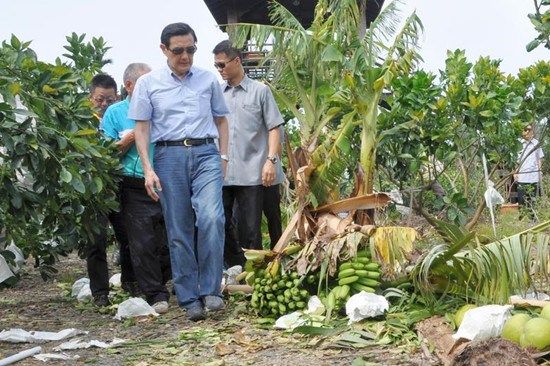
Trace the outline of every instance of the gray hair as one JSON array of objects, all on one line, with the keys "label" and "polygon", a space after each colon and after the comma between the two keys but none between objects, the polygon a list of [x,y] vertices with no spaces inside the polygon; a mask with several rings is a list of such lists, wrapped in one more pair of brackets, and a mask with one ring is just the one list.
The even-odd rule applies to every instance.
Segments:
[{"label": "gray hair", "polygon": [[123,82],[129,81],[136,82],[139,77],[148,72],[152,70],[151,69],[150,66],[144,63],[132,63],[127,66],[127,67],[124,72],[123,77]]}]

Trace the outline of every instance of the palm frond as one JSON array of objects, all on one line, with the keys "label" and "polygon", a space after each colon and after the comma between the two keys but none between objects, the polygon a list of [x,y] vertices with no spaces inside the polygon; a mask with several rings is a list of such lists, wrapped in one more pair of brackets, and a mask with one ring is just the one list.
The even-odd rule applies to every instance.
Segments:
[{"label": "palm frond", "polygon": [[[466,297],[472,298],[478,302],[507,303],[510,295],[523,294],[534,287],[537,279],[547,289],[550,285],[548,264],[550,260],[550,253],[549,248],[550,236],[542,231],[527,231],[484,245],[472,241],[472,235],[464,235],[453,244],[444,244],[433,247],[413,271],[413,280],[420,290],[427,296],[434,291],[441,293],[447,292]],[[470,249],[460,250],[468,245]]]},{"label": "palm frond", "polygon": [[312,161],[315,168],[311,176],[310,185],[311,192],[314,196],[316,201],[314,206],[320,205],[326,203],[330,192],[340,185],[345,170],[351,165],[352,148],[351,139],[356,126],[354,113],[349,113],[343,116],[339,127],[335,134],[328,138],[320,145],[315,150],[312,155]]}]

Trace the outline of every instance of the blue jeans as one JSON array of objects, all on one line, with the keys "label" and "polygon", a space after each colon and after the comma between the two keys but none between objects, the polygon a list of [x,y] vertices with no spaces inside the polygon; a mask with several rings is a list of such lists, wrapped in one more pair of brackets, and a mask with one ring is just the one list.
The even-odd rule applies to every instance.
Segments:
[{"label": "blue jeans", "polygon": [[224,239],[224,227],[225,221],[222,200],[222,175],[220,155],[215,144],[210,143],[197,146],[156,146],[154,156],[154,168],[161,182],[162,190],[159,194],[165,220],[170,252],[173,282],[179,305],[187,308],[200,304],[200,299],[207,295],[220,296],[223,265]]}]

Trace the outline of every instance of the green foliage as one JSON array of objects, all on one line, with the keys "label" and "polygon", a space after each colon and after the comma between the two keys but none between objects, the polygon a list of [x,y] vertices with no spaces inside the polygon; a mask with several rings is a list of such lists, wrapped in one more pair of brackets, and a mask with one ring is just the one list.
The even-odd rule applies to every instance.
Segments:
[{"label": "green foliage", "polygon": [[[418,189],[413,199],[417,207],[443,212],[447,219],[461,225],[471,218],[475,208],[483,198],[484,182],[481,158],[485,153],[490,177],[498,184],[502,183],[495,174],[498,169],[510,172],[514,170],[520,146],[518,139],[526,123],[540,120],[547,115],[550,107],[549,97],[550,63],[542,61],[530,67],[521,70],[517,77],[503,75],[499,68],[499,61],[483,57],[472,63],[468,62],[464,50],[448,51],[445,69],[440,72],[439,78],[423,71],[417,71],[394,80],[390,85],[386,101],[391,108],[381,113],[377,129],[382,130],[379,148],[385,154],[378,154],[377,163],[383,177],[389,180],[393,186],[406,192],[412,188]],[[436,199],[429,191],[434,180],[442,184],[447,194],[443,199]]]},{"label": "green foliage", "polygon": [[528,17],[537,32],[539,33],[537,37],[526,45],[526,50],[529,52],[533,50],[542,44],[546,48],[550,49],[550,0],[534,0],[535,13],[529,14]]},{"label": "green foliage", "polygon": [[5,227],[8,240],[12,240],[28,255],[32,255],[41,267],[44,276],[51,275],[57,255],[63,255],[75,248],[83,249],[98,228],[97,216],[117,207],[115,196],[116,174],[118,160],[113,150],[102,141],[97,131],[98,121],[93,115],[88,99],[87,82],[91,73],[97,72],[105,63],[102,56],[106,50],[102,40],[93,40],[91,45],[82,45],[83,36],[74,35],[67,38],[71,45],[69,49],[75,64],[61,63],[59,59],[53,64],[41,62],[29,46],[30,42],[21,42],[14,36],[0,47],[0,194],[3,198],[0,204],[0,227]]}]

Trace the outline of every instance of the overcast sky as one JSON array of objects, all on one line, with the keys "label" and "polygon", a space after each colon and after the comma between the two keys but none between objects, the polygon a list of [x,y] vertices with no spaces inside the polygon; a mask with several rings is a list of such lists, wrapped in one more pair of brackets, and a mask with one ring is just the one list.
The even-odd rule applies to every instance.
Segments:
[{"label": "overcast sky", "polygon": [[[0,10],[0,40],[7,40],[12,33],[24,41],[32,40],[32,47],[42,61],[52,61],[64,52],[65,36],[73,32],[87,34],[87,41],[93,36],[103,36],[112,49],[106,55],[114,61],[104,69],[120,81],[125,67],[132,62],[145,62],[156,68],[163,65],[165,59],[159,48],[161,30],[167,24],[179,21],[187,22],[195,29],[198,39],[198,51],[195,57],[195,64],[213,70],[211,50],[217,43],[227,37],[217,28],[213,18],[202,0],[162,0],[154,1],[132,0],[54,0],[50,1],[30,0],[3,0]],[[469,59],[474,60],[483,54],[502,60],[502,71],[515,74],[519,68],[527,66],[540,59],[549,59],[550,51],[541,47],[530,53],[525,52],[525,45],[536,35],[527,17],[533,6],[531,0],[405,0],[404,15],[416,9],[424,24],[425,29],[421,53],[425,61],[425,69],[436,71],[444,66],[446,49],[465,48]]]}]

